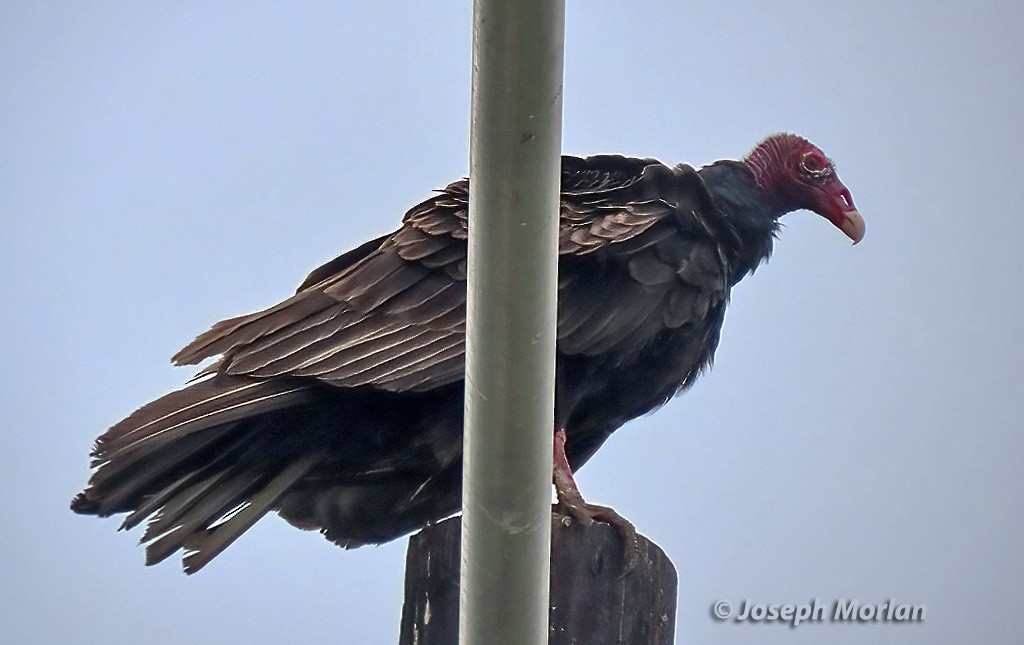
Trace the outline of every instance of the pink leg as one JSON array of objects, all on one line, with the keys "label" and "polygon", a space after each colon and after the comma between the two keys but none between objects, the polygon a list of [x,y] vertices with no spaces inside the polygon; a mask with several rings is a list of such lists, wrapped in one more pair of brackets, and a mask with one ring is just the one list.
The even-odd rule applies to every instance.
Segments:
[{"label": "pink leg", "polygon": [[586,527],[596,521],[601,521],[610,525],[617,530],[623,539],[625,552],[624,557],[624,573],[631,571],[637,564],[639,557],[639,546],[635,526],[609,507],[587,503],[580,492],[575,480],[565,452],[566,433],[564,429],[560,428],[555,432],[553,454],[553,480],[556,490],[557,499],[556,510],[566,515],[566,519],[574,518]]}]

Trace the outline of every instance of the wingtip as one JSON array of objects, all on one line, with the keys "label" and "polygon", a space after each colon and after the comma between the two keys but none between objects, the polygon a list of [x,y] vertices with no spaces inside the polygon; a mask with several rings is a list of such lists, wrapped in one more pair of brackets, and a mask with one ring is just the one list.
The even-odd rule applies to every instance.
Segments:
[{"label": "wingtip", "polygon": [[80,491],[71,501],[70,506],[70,510],[77,514],[90,515],[94,515],[98,514],[99,508],[99,504],[94,500],[89,499],[86,491]]},{"label": "wingtip", "polygon": [[173,366],[179,367],[196,364],[201,360],[194,352],[190,351],[194,343],[190,343],[190,344],[172,356],[170,361]]},{"label": "wingtip", "polygon": [[205,551],[201,549],[190,550],[186,544],[186,552],[182,558],[182,569],[185,574],[189,576],[196,574],[212,561],[213,558],[220,554],[219,550],[215,552]]}]

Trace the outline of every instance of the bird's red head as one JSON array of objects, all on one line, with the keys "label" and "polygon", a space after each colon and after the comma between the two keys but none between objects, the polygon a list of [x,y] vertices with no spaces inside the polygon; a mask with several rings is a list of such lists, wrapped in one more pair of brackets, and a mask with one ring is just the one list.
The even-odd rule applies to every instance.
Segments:
[{"label": "bird's red head", "polygon": [[856,209],[849,191],[840,180],[830,159],[817,147],[805,139],[794,134],[777,134],[769,137],[756,146],[744,161],[753,173],[758,184],[765,193],[769,202],[780,214],[799,209],[807,209],[822,215],[845,233],[856,245],[865,235],[865,222]]}]

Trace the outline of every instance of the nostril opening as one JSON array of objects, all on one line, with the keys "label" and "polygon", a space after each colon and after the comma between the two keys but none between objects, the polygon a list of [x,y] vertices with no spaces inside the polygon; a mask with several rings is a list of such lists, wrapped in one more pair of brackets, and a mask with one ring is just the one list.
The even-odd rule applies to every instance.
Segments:
[{"label": "nostril opening", "polygon": [[840,191],[839,196],[844,206],[848,208],[852,208],[853,206],[852,200],[848,191],[845,190],[841,192]]}]

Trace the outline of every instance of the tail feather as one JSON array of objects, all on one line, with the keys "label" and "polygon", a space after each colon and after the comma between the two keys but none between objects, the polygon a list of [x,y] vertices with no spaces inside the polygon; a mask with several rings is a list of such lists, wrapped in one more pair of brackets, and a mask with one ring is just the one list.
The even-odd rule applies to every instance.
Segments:
[{"label": "tail feather", "polygon": [[194,473],[188,473],[163,489],[160,493],[149,496],[147,500],[126,516],[118,530],[129,531],[138,525],[144,520],[166,505],[173,496],[179,493],[184,486],[195,477]]},{"label": "tail feather", "polygon": [[125,456],[137,449],[152,450],[159,442],[174,441],[188,433],[248,418],[260,413],[293,405],[309,398],[309,386],[289,380],[268,381],[231,377],[215,377],[192,385],[164,396],[144,406],[99,437],[93,453],[97,465]]},{"label": "tail feather", "polygon": [[204,531],[191,533],[184,541],[184,546],[188,552],[183,560],[184,569],[187,574],[195,573],[207,564],[267,513],[271,508],[287,491],[297,481],[315,464],[314,457],[307,457],[293,463],[252,497],[240,510],[225,521]]},{"label": "tail feather", "polygon": [[186,527],[181,526],[173,529],[159,538],[150,542],[146,547],[145,554],[145,566],[151,566],[157,564],[168,558],[181,548],[181,544],[184,535],[187,531]]},{"label": "tail feather", "polygon": [[177,527],[197,526],[204,522],[213,522],[218,516],[231,508],[235,498],[244,494],[244,488],[240,490],[238,482],[223,483],[228,474],[226,471],[214,474],[175,491],[165,504],[151,517],[140,539],[142,543],[149,542]]},{"label": "tail feather", "polygon": [[130,518],[134,526],[149,516],[153,516],[141,538],[141,542],[146,542],[167,531],[174,525],[183,523],[185,515],[193,511],[193,507],[208,492],[211,487],[219,485],[225,478],[248,465],[239,457],[251,439],[244,433],[225,446],[218,446],[218,453],[205,462],[194,464],[184,477],[166,486],[140,506],[125,522]]},{"label": "tail feather", "polygon": [[461,389],[453,385],[448,391],[404,397],[400,402],[389,393],[317,385],[310,379],[291,378],[262,381],[249,377],[218,375],[196,382],[151,403],[111,428],[98,440],[94,455],[96,468],[86,489],[71,502],[74,512],[104,516],[125,513],[122,529],[144,526],[141,542],[146,545],[146,564],[158,563],[181,551],[187,574],[203,568],[263,516],[272,510],[301,528],[318,529],[329,539],[349,549],[362,544],[385,542],[456,511],[461,500],[461,424],[437,420],[457,415],[462,407]]},{"label": "tail feather", "polygon": [[176,508],[174,514],[160,514],[147,528],[142,540],[149,541],[146,550],[147,564],[156,564],[185,546],[185,542],[193,533],[203,531],[245,502],[246,497],[258,483],[245,473],[226,480],[204,482],[197,486],[200,490],[188,491],[188,497],[179,501],[184,508]]},{"label": "tail feather", "polygon": [[[180,465],[188,462],[209,449],[211,445],[223,439],[235,428],[235,423],[220,427],[210,428],[196,436],[190,436],[187,441],[180,441],[153,453],[140,450],[111,462],[104,468],[97,470],[90,482],[90,488],[108,490],[102,497],[96,514],[103,517],[130,510],[135,506],[140,491],[158,490],[163,491],[173,490],[178,482],[174,480],[168,481],[168,474],[174,472]],[[196,472],[190,472],[186,477],[193,477]],[[213,460],[220,460],[222,456],[217,456]],[[217,453],[223,455],[223,451]]]},{"label": "tail feather", "polygon": [[188,550],[186,568],[190,573],[204,566],[269,510],[285,492],[310,470],[321,456],[305,454],[274,421],[275,414],[311,401],[317,394],[308,385],[289,379],[271,382],[238,377],[217,376],[193,384],[144,406],[98,438],[93,454],[95,470],[86,489],[71,502],[74,512],[104,516],[128,512],[120,528],[129,529],[149,520],[141,541],[147,544],[147,564],[157,563],[181,549]]}]

